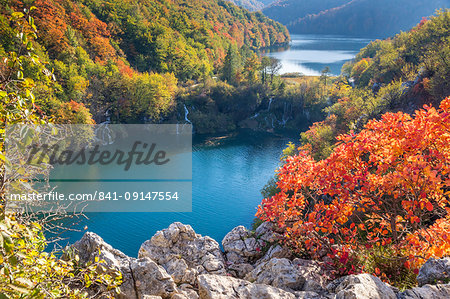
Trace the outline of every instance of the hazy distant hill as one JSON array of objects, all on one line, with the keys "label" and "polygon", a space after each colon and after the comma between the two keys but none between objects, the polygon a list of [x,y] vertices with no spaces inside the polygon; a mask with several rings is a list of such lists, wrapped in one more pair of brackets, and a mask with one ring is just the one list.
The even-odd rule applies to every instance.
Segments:
[{"label": "hazy distant hill", "polygon": [[337,34],[343,35],[360,36],[378,36],[383,37],[392,35],[402,30],[407,30],[419,22],[421,18],[431,15],[439,8],[450,7],[450,0],[380,0],[376,1],[370,0],[327,0],[321,1],[295,0],[279,0],[263,10],[264,14],[273,19],[281,22],[287,26],[292,33]]},{"label": "hazy distant hill", "polygon": [[228,1],[233,3],[238,6],[245,8],[251,11],[255,11],[260,10],[272,3],[275,1],[273,0],[228,0]]},{"label": "hazy distant hill", "polygon": [[228,0],[228,1],[233,3],[238,6],[245,8],[251,11],[256,11],[261,9],[265,6],[262,2],[255,0]]},{"label": "hazy distant hill", "polygon": [[277,20],[285,24],[293,22],[310,14],[316,14],[328,9],[340,6],[349,2],[349,0],[324,0],[320,1],[302,0],[279,0],[275,1],[263,9],[263,13],[269,17],[273,19]]}]

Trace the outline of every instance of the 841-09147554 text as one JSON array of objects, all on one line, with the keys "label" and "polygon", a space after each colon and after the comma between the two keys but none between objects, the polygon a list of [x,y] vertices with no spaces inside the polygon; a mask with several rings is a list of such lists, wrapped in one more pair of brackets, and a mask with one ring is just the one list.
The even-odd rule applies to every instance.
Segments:
[{"label": "841-09147554 text", "polygon": [[120,200],[133,201],[169,201],[173,200],[177,201],[180,199],[177,192],[154,191],[142,192],[125,192],[121,193],[117,192],[100,192],[96,191],[93,193],[74,193],[66,194],[58,192],[35,193],[23,194],[10,194],[10,201],[63,201],[67,200],[72,201],[116,201]]}]

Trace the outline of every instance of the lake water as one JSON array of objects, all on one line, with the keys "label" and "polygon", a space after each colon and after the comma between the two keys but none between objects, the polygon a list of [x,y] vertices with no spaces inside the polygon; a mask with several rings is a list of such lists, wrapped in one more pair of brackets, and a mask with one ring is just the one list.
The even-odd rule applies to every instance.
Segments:
[{"label": "lake water", "polygon": [[279,74],[298,72],[308,76],[315,76],[320,75],[322,70],[326,67],[330,67],[332,75],[340,75],[342,66],[345,62],[354,58],[357,53],[371,41],[370,39],[343,37],[337,36],[315,35],[291,35],[291,43],[289,47],[285,48],[279,48],[267,51],[265,55],[281,60],[282,67]]},{"label": "lake water", "polygon": [[[81,230],[87,225],[87,230],[99,234],[107,243],[131,256],[137,256],[140,245],[157,231],[165,228],[176,221],[191,225],[197,233],[210,236],[220,243],[226,233],[236,226],[241,225],[250,227],[253,220],[257,205],[261,202],[262,197],[260,191],[267,182],[273,175],[278,165],[281,152],[289,141],[295,141],[298,137],[293,138],[278,136],[271,134],[242,131],[232,138],[220,139],[221,144],[213,146],[205,146],[205,138],[194,137],[193,160],[193,201],[191,213],[87,213],[89,220],[83,220],[75,226]],[[71,244],[82,237],[84,231],[79,232],[70,232],[63,234]]]}]

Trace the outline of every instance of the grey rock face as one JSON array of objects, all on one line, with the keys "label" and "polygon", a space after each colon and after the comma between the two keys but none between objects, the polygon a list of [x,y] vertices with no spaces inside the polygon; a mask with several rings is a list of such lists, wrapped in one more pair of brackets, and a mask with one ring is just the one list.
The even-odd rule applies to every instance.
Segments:
[{"label": "grey rock face", "polygon": [[172,275],[176,283],[186,283],[193,284],[197,275],[205,273],[222,274],[226,273],[224,261],[219,245],[216,241],[207,236],[203,237],[195,233],[191,226],[182,224],[177,222],[170,225],[169,228],[159,231],[149,240],[143,243],[139,251],[139,258],[150,258],[165,268],[168,274]]},{"label": "grey rock face", "polygon": [[417,287],[399,294],[398,297],[400,299],[439,299],[450,298],[450,283],[445,285],[426,285],[422,287]]},{"label": "grey rock face", "polygon": [[[179,292],[188,299],[198,299],[199,297],[197,293],[190,284],[183,284],[179,286]],[[172,297],[171,299],[176,299]]]},{"label": "grey rock face", "polygon": [[437,259],[431,258],[421,267],[418,274],[417,279],[419,286],[422,286],[426,284],[435,284],[441,282],[448,282],[450,279],[450,257],[445,257],[447,258]]},{"label": "grey rock face", "polygon": [[339,284],[334,291],[336,294],[336,299],[396,299],[397,297],[391,287],[384,283],[378,278],[374,276],[367,274],[360,274],[358,275],[353,275],[347,276],[340,280]]},{"label": "grey rock face", "polygon": [[296,257],[292,262],[296,267],[297,265],[297,270],[301,276],[305,278],[306,281],[303,290],[306,291],[315,291],[324,290],[327,284],[331,281],[330,274],[325,269],[325,267],[323,267],[323,263],[317,262],[319,261],[301,259]]},{"label": "grey rock face", "polygon": [[263,222],[255,231],[255,236],[259,239],[267,242],[272,243],[276,242],[280,240],[282,236],[278,233],[277,234],[274,230],[273,224],[269,222]]},{"label": "grey rock face", "polygon": [[250,272],[254,269],[254,266],[250,264],[246,263],[242,263],[238,264],[230,264],[228,267],[228,271],[235,277],[239,278],[243,278]]},{"label": "grey rock face", "polygon": [[315,292],[307,291],[298,291],[294,292],[294,294],[296,297],[296,299],[328,299],[328,297],[323,296]]},{"label": "grey rock face", "polygon": [[123,282],[120,288],[120,294],[116,294],[116,298],[122,299],[147,298],[172,298],[185,299],[196,298],[191,291],[183,288],[177,288],[173,279],[164,268],[158,265],[152,260],[148,258],[136,259],[129,257],[120,251],[107,244],[103,239],[94,233],[88,232],[81,239],[72,245],[72,248],[79,254],[81,264],[90,261],[94,261],[96,257],[105,261],[105,268],[112,270],[119,270],[122,274]]},{"label": "grey rock face", "polygon": [[120,287],[121,293],[117,295],[117,298],[137,298],[134,286],[134,281],[130,266],[134,259],[129,257],[105,242],[101,237],[94,233],[90,232],[86,232],[83,237],[72,245],[72,248],[78,253],[81,263],[86,263],[89,261],[93,262],[96,257],[106,262],[106,268],[120,271],[122,273],[123,281],[122,285]]},{"label": "grey rock face", "polygon": [[211,275],[204,274],[198,276],[199,295],[200,299],[246,299],[250,298],[267,299],[293,299],[297,297],[293,294],[274,287],[258,284],[253,284],[247,281],[227,276]]},{"label": "grey rock face", "polygon": [[172,278],[165,270],[165,269],[157,265],[155,262],[148,258],[142,258],[131,262],[131,268],[133,276],[135,282],[136,290],[138,294],[138,298],[151,295],[156,296],[161,296],[162,298],[166,298],[170,297],[170,294],[176,291],[176,286]]},{"label": "grey rock face", "polygon": [[246,275],[245,279],[251,282],[270,285],[275,287],[291,291],[301,291],[306,280],[301,274],[298,266],[294,265],[290,260],[282,258],[283,259],[273,258],[267,262],[261,263],[252,271]]},{"label": "grey rock face", "polygon": [[222,245],[228,262],[234,264],[246,263],[250,263],[263,256],[262,248],[265,244],[265,242],[261,240],[258,240],[243,226],[236,227],[225,236],[222,242]]},{"label": "grey rock face", "polygon": [[283,258],[292,259],[293,257],[291,251],[284,247],[278,244],[273,244],[268,250],[261,259],[257,260],[256,263],[258,264],[264,262],[266,262],[273,258]]}]

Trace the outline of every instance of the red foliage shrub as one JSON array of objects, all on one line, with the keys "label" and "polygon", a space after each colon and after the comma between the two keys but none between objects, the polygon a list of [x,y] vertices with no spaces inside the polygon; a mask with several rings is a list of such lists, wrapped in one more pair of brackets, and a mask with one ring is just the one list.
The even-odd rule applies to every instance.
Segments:
[{"label": "red foliage shrub", "polygon": [[[438,109],[425,106],[423,110],[416,111],[415,116],[402,113],[387,113],[379,120],[371,120],[360,133],[341,135],[337,146],[329,157],[316,162],[307,151],[301,149],[298,155],[288,158],[286,163],[278,171],[278,187],[281,191],[273,197],[264,199],[256,214],[262,220],[276,223],[284,235],[284,241],[296,251],[314,258],[331,259],[340,275],[361,271],[356,262],[349,263],[349,259],[360,253],[380,248],[392,255],[409,269],[417,269],[426,259],[450,254],[450,202],[449,198],[450,178],[450,98],[446,98]],[[374,274],[384,278],[390,278],[378,269]]]}]

